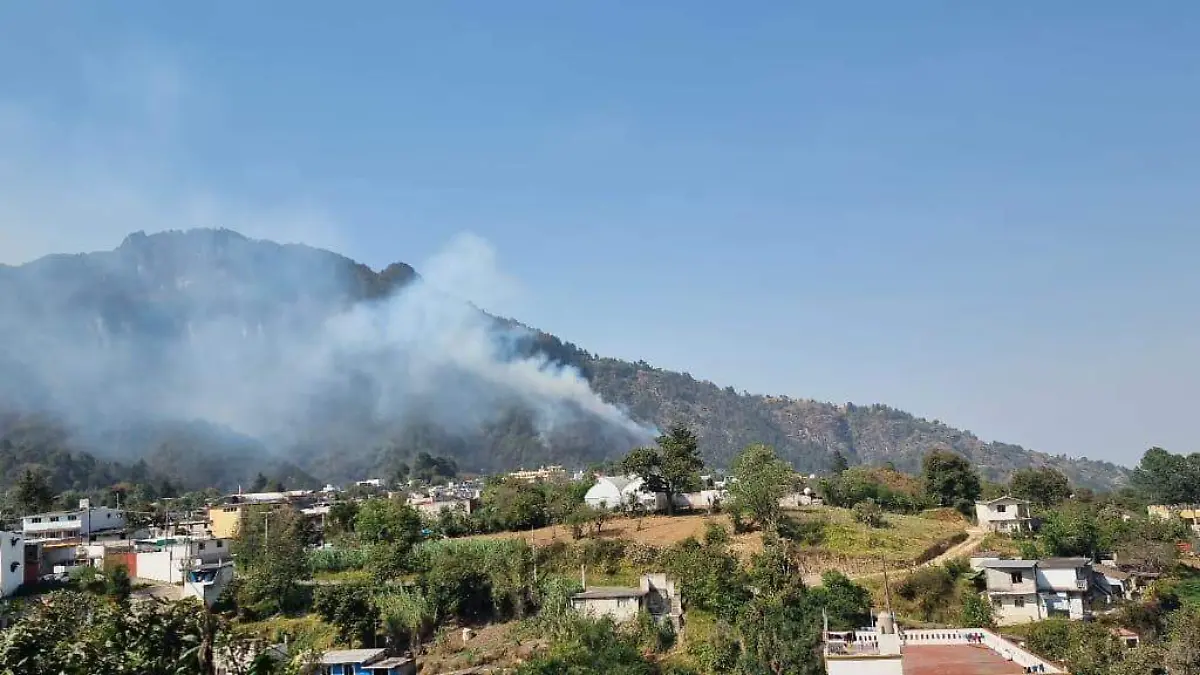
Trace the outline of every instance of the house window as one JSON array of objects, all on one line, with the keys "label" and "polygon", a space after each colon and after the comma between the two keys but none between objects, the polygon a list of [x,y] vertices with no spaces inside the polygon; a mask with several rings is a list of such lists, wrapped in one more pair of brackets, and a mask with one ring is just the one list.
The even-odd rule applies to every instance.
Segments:
[{"label": "house window", "polygon": [[75,521],[79,518],[75,515],[68,515],[67,518],[68,521]]},{"label": "house window", "polygon": [[222,548],[223,546],[223,541],[221,540],[217,540],[216,543],[216,548]]},{"label": "house window", "polygon": [[38,517],[33,517],[30,522],[33,523],[40,523],[42,522],[42,518]]},{"label": "house window", "polygon": [[1007,508],[1006,505],[997,505],[996,508],[996,512],[999,513],[1005,513]]},{"label": "house window", "polygon": [[1011,583],[1016,584],[1023,583],[1023,572],[1019,571],[1011,572],[1010,575]]},{"label": "house window", "polygon": [[50,522],[57,522],[59,521],[59,517],[57,516],[53,516],[49,518]]},{"label": "house window", "polygon": [[1019,596],[1014,599],[1014,607],[1019,608],[1023,608],[1025,605],[1025,598]]},{"label": "house window", "polygon": [[203,542],[200,542],[198,548],[200,551],[205,550],[206,546],[207,545]]}]

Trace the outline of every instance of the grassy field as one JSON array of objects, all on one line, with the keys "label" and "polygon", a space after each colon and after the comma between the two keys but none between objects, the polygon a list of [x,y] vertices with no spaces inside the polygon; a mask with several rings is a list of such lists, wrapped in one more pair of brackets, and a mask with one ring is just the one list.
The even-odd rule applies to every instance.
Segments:
[{"label": "grassy field", "polygon": [[[892,569],[910,566],[915,558],[931,546],[966,530],[966,523],[960,517],[948,515],[943,511],[911,516],[886,514],[887,527],[871,528],[854,521],[850,510],[830,507],[811,507],[787,512],[791,517],[801,520],[817,520],[825,523],[823,541],[815,545],[800,547],[801,561],[808,573],[817,573],[829,569],[837,569],[850,574],[877,572],[885,565]],[[707,525],[712,521],[733,530],[729,517],[722,515],[687,514],[675,516],[651,516],[640,518],[616,518],[605,525],[599,537],[627,541],[660,548],[668,547],[688,537],[702,538]],[[574,543],[568,527],[549,527],[528,531],[481,535],[487,538],[521,538],[540,546],[555,542]],[[762,533],[754,532],[732,536],[732,548],[745,557],[762,549]]]}]

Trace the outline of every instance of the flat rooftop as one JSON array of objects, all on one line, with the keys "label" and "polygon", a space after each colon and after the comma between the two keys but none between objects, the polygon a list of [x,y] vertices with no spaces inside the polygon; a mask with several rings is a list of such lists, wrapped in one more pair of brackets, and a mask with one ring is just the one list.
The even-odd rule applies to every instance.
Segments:
[{"label": "flat rooftop", "polygon": [[998,675],[1021,674],[1025,671],[1022,667],[1006,659],[982,645],[938,645],[934,646],[906,646],[903,651],[903,675]]}]

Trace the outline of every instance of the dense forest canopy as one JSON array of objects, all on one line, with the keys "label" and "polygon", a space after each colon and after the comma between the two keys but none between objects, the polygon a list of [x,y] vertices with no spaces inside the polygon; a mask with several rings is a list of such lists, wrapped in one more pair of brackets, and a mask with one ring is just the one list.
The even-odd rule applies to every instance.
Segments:
[{"label": "dense forest canopy", "polygon": [[1038,453],[1013,445],[982,441],[970,433],[882,405],[839,404],[741,393],[680,373],[599,356],[515,321],[491,317],[425,283],[412,267],[398,262],[379,273],[332,252],[252,240],[229,231],[202,230],[131,236],[114,252],[49,257],[18,267],[0,267],[0,327],[9,337],[0,348],[0,467],[44,466],[60,490],[122,478],[137,461],[186,488],[248,484],[260,472],[293,485],[397,475],[420,455],[453,458],[463,472],[488,472],[554,463],[582,466],[613,460],[676,423],[695,430],[705,462],[727,468],[738,450],[755,442],[771,445],[800,472],[828,470],[835,450],[852,464],[887,464],[914,473],[929,449],[946,448],[965,456],[988,480],[1001,480],[1022,466],[1053,467],[1081,486],[1107,488],[1125,483],[1129,472],[1112,464]]}]

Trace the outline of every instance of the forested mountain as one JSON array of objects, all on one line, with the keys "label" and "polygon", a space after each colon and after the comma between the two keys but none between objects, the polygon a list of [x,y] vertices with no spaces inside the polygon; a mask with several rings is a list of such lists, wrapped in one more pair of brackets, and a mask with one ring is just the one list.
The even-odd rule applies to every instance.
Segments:
[{"label": "forested mountain", "polygon": [[[132,235],[115,251],[46,258],[18,267],[0,269],[0,407],[26,431],[22,441],[0,440],[1,481],[10,479],[13,467],[37,461],[67,475],[58,484],[80,488],[79,471],[102,481],[123,478],[135,462],[186,487],[236,487],[261,471],[292,486],[391,474],[421,452],[453,457],[465,471],[492,471],[549,462],[583,465],[617,457],[674,421],[694,426],[708,461],[722,467],[748,442],[768,442],[802,471],[822,470],[834,449],[863,464],[891,462],[903,470],[915,470],[927,449],[947,446],[971,458],[989,478],[1002,478],[1016,467],[1054,465],[1082,485],[1105,487],[1126,481],[1127,471],[1112,464],[1049,456],[994,442],[881,405],[859,406],[743,394],[683,374],[601,357],[510,320],[493,318],[440,291],[403,262],[377,272],[336,254],[306,247],[251,240],[224,229]],[[30,424],[46,428],[39,441],[27,433]]]}]

